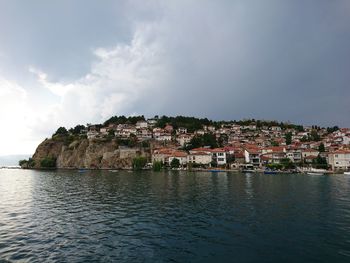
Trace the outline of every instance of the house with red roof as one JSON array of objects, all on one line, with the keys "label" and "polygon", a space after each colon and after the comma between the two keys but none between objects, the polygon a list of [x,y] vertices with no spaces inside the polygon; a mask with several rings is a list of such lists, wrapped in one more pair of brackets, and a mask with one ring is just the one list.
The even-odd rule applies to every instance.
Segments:
[{"label": "house with red roof", "polygon": [[195,151],[191,153],[187,156],[187,161],[188,163],[192,163],[202,165],[210,166],[211,162],[212,162],[212,158],[211,154],[206,152]]},{"label": "house with red roof", "polygon": [[260,166],[261,161],[260,157],[261,153],[260,149],[256,147],[247,147],[244,149],[245,161],[247,163],[249,163],[254,165],[255,166]]},{"label": "house with red roof", "polygon": [[221,166],[222,165],[226,165],[227,163],[227,158],[226,152],[224,148],[216,148],[211,150],[212,156],[213,161],[217,163],[217,165]]}]

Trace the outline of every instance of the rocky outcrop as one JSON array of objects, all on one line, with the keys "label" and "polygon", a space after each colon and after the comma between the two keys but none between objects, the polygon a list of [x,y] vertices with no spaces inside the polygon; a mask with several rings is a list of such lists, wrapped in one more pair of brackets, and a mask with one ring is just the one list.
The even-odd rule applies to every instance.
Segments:
[{"label": "rocky outcrop", "polygon": [[77,138],[72,141],[67,142],[67,138],[55,138],[51,139],[47,139],[39,145],[33,157],[35,164],[35,168],[41,168],[40,165],[41,161],[46,158],[56,158],[56,168],[79,169],[83,168],[94,169],[124,169],[131,168],[133,159],[138,156],[143,156],[150,158],[150,153],[143,148],[134,148],[120,147],[115,140],[90,140],[81,138]]}]

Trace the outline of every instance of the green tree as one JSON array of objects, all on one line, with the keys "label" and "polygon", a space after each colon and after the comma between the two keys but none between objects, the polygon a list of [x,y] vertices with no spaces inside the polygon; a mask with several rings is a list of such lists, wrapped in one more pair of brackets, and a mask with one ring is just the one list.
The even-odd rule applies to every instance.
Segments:
[{"label": "green tree", "polygon": [[295,167],[294,163],[288,158],[282,158],[280,161],[280,163],[283,167],[285,169],[291,169]]},{"label": "green tree", "polygon": [[136,146],[137,144],[137,138],[135,134],[130,134],[129,138],[127,140],[127,146],[131,147],[131,148]]},{"label": "green tree", "polygon": [[321,152],[325,152],[325,145],[322,143],[321,143],[318,148],[318,151]]},{"label": "green tree", "polygon": [[218,166],[218,164],[216,160],[212,160],[211,165],[211,167],[215,167],[214,168]]},{"label": "green tree", "polygon": [[207,133],[203,135],[197,135],[192,138],[190,142],[186,148],[188,150],[195,148],[206,146],[209,146],[210,148],[214,148],[218,147],[218,144],[215,135],[210,133]]},{"label": "green tree", "polygon": [[162,162],[158,161],[154,161],[152,167],[154,172],[155,171],[160,171],[161,170],[163,165]]},{"label": "green tree", "polygon": [[299,132],[303,132],[304,131],[304,127],[301,125],[295,125],[294,128],[296,130]]},{"label": "green tree", "polygon": [[134,170],[140,170],[144,168],[147,162],[147,159],[146,158],[142,156],[138,156],[133,159],[132,166]]},{"label": "green tree", "polygon": [[292,143],[292,134],[293,133],[289,132],[285,135],[286,144],[289,145]]},{"label": "green tree", "polygon": [[29,160],[20,160],[19,162],[19,166],[21,166],[23,168],[33,168],[35,165],[35,161],[31,158],[27,159]]},{"label": "green tree", "polygon": [[315,130],[312,130],[310,136],[312,141],[320,141],[320,137],[317,131],[318,130],[313,129]]},{"label": "green tree", "polygon": [[180,166],[180,160],[177,158],[173,158],[170,164],[171,168],[179,168]]},{"label": "green tree", "polygon": [[220,136],[218,140],[218,144],[221,148],[222,147],[228,144],[228,136],[227,134],[224,134],[220,135]]},{"label": "green tree", "polygon": [[272,141],[271,144],[273,146],[279,146],[279,143],[275,141]]},{"label": "green tree", "polygon": [[79,135],[83,130],[85,130],[86,127],[83,125],[79,125],[75,126],[76,127],[70,129],[69,132],[75,135]]},{"label": "green tree", "polygon": [[144,148],[149,148],[150,146],[150,142],[148,141],[142,141],[141,146]]},{"label": "green tree", "polygon": [[327,130],[328,135],[329,134],[334,132],[340,129],[339,128],[338,126],[333,126],[335,127],[328,127]]},{"label": "green tree", "polygon": [[113,140],[111,139],[115,138],[115,134],[114,130],[110,129],[108,132],[107,137],[108,140]]},{"label": "green tree", "polygon": [[26,160],[21,160],[17,163],[20,164],[18,165],[22,167],[27,165],[28,163],[28,161]]},{"label": "green tree", "polygon": [[281,170],[283,167],[283,165],[279,163],[269,163],[271,164],[267,164],[266,167],[273,170]]},{"label": "green tree", "polygon": [[68,135],[68,132],[66,128],[64,127],[59,127],[55,133],[54,132],[53,136],[59,136],[59,135],[63,136]]},{"label": "green tree", "polygon": [[309,141],[309,138],[308,137],[304,135],[300,140],[300,142],[305,142]]},{"label": "green tree", "polygon": [[313,160],[312,165],[314,168],[327,169],[328,169],[328,166],[326,158],[324,158],[319,155],[318,155],[316,159]]}]

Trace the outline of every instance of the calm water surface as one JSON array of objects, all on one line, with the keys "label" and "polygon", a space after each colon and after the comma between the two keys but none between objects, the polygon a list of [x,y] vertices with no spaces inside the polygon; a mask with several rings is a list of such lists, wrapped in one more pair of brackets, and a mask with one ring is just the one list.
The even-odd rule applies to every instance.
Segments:
[{"label": "calm water surface", "polygon": [[155,173],[149,172],[92,172],[60,171],[54,172],[15,170],[0,170],[0,262],[272,262],[350,262],[350,177],[342,175],[328,176],[282,175],[247,175],[236,173],[198,173],[176,172]]}]

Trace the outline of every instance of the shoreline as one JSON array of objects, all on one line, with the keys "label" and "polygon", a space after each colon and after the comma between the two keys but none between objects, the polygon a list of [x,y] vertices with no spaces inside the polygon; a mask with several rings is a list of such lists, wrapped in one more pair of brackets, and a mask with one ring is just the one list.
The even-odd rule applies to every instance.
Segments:
[{"label": "shoreline", "polygon": [[[21,169],[25,170],[48,171],[76,171],[80,172],[89,171],[109,171],[113,172],[124,171],[153,171],[152,168],[143,169],[139,170],[135,170],[131,168],[121,168],[123,169],[117,168],[73,168],[75,167],[69,168],[32,168],[10,167],[0,167],[0,169],[20,170]],[[213,173],[226,172],[254,174],[261,174],[268,175],[270,174],[265,174],[263,169],[259,169],[254,171],[250,171],[248,172],[237,169],[219,169],[221,168],[205,169],[198,168],[194,169],[163,169],[159,171],[176,171],[197,172],[209,172]],[[313,171],[296,172],[286,171],[273,171],[277,174],[306,174]],[[323,175],[343,174],[344,171],[325,171],[321,173],[325,174]]]}]

